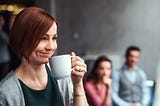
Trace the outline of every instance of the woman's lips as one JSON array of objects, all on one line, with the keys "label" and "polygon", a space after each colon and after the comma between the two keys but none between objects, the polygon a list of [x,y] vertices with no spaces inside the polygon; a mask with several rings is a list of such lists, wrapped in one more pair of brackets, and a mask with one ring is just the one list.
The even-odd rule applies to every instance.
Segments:
[{"label": "woman's lips", "polygon": [[40,55],[43,57],[48,58],[52,56],[53,54],[52,53],[44,52],[40,52]]}]

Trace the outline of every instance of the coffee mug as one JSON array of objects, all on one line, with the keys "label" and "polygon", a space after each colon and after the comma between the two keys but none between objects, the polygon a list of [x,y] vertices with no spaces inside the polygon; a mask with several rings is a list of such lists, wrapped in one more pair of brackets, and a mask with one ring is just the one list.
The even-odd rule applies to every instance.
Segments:
[{"label": "coffee mug", "polygon": [[61,79],[67,77],[69,77],[71,74],[71,58],[70,54],[66,54],[64,55],[60,55],[51,57],[49,60],[50,67],[54,77],[57,79]]}]

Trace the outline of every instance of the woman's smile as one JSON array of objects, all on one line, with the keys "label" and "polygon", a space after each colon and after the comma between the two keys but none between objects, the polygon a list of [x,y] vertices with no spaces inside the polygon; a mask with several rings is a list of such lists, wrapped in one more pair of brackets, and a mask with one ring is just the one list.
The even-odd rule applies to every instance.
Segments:
[{"label": "woman's smile", "polygon": [[50,58],[53,54],[53,52],[39,52],[39,55],[42,57],[46,58]]}]

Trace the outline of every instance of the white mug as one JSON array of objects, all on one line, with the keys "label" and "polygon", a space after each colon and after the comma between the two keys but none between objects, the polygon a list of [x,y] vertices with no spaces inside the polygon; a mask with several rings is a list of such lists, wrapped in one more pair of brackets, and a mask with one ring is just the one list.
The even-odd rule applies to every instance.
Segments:
[{"label": "white mug", "polygon": [[49,60],[50,67],[54,77],[57,79],[61,79],[67,77],[69,77],[71,74],[71,58],[70,54],[66,54],[64,55],[60,55],[51,57]]}]

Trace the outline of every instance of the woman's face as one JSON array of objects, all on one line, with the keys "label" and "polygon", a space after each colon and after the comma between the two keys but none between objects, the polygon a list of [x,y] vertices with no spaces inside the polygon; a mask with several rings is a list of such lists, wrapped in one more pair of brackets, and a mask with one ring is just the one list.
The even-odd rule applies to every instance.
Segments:
[{"label": "woman's face", "polygon": [[57,26],[55,22],[54,22],[52,26],[50,28],[46,34],[45,33],[41,40],[37,46],[34,50],[29,57],[29,62],[32,62],[32,64],[44,64],[49,62],[49,58],[52,56],[55,51],[57,47],[57,40],[56,42],[57,34]]},{"label": "woman's face", "polygon": [[99,77],[102,78],[105,76],[109,78],[111,74],[112,68],[111,63],[107,61],[102,61],[99,65],[98,69],[97,69]]}]

